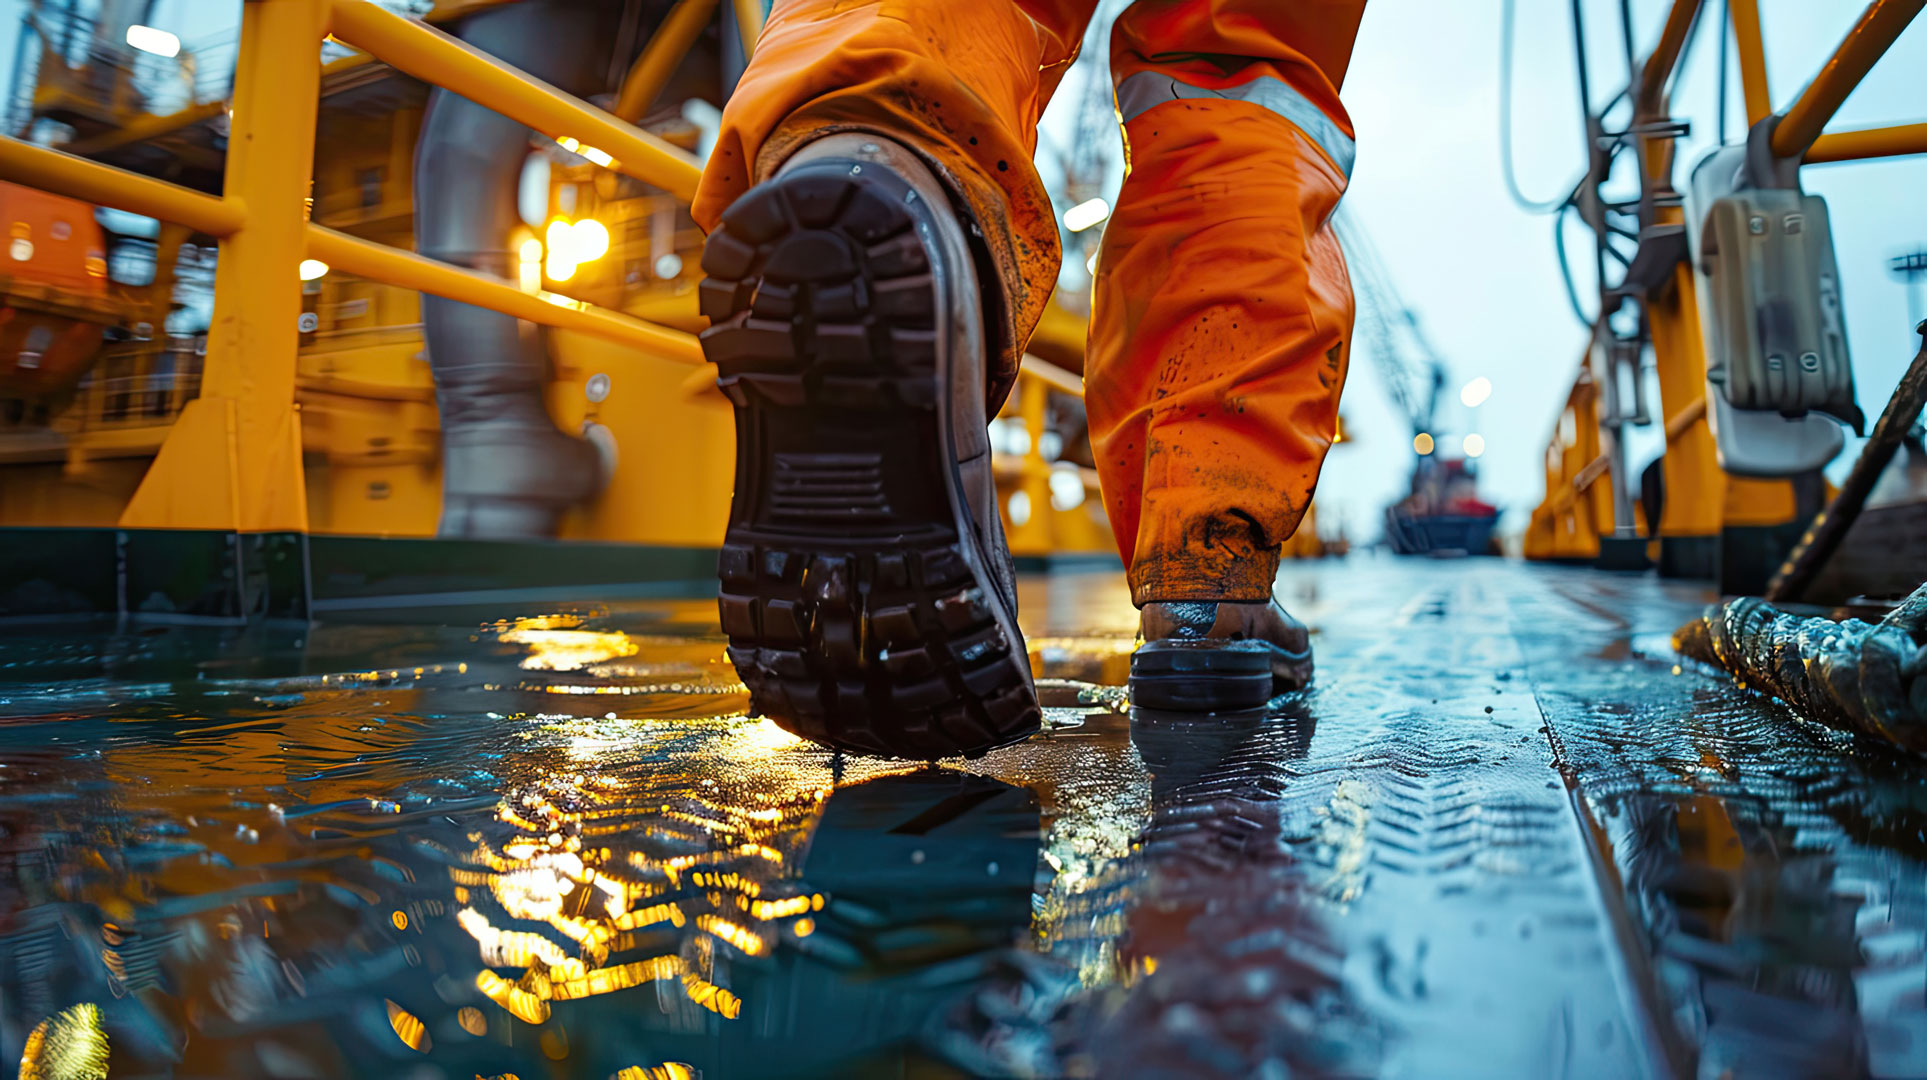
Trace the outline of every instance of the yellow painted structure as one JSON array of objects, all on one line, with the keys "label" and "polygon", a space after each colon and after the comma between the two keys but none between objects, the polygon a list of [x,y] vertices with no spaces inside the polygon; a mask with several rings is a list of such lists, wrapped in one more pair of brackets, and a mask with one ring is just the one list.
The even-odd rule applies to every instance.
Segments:
[{"label": "yellow painted structure", "polygon": [[[616,462],[606,489],[563,517],[560,538],[701,547],[720,544],[733,475],[733,418],[696,343],[700,237],[686,213],[698,172],[691,128],[646,132],[634,127],[714,15],[720,0],[682,0],[629,70],[614,116],[565,95],[429,26],[357,0],[253,0],[245,5],[222,195],[211,195],[14,139],[0,139],[0,178],[162,220],[155,285],[120,297],[124,322],[165,322],[174,257],[183,244],[218,245],[213,319],[205,344],[164,334],[107,350],[80,394],[31,439],[0,429],[0,526],[105,526],[431,537],[441,512],[440,430],[432,377],[424,353],[418,292],[429,292],[551,327],[548,411],[562,431],[597,429]],[[610,249],[558,279],[537,262],[518,280],[505,280],[412,254],[413,162],[423,105],[382,63],[475,99],[553,137],[580,156],[551,155],[551,217],[603,226]],[[998,461],[1006,512],[1019,489],[1032,496],[1032,515],[1010,529],[1019,554],[1112,550],[1091,471],[1077,474],[1089,498],[1065,512],[1051,507],[1051,469],[1033,436],[1028,453]],[[218,117],[227,106],[206,102],[157,118],[121,93],[95,110],[109,119],[70,149],[124,146]],[[1028,366],[1007,413],[1040,435],[1051,395],[1082,395],[1081,379],[1060,367]],[[1083,319],[1058,309],[1047,321],[1038,348],[1081,367]],[[438,22],[499,0],[443,0],[428,18]],[[326,36],[368,51],[321,65]],[[651,263],[664,244],[680,260],[665,279]],[[83,84],[59,64],[48,78]],[[304,260],[326,265],[318,274],[303,274]]]},{"label": "yellow painted structure", "polygon": [[[1730,476],[1719,468],[1705,401],[1706,360],[1693,267],[1681,262],[1645,301],[1665,420],[1666,451],[1662,461],[1666,498],[1659,523],[1641,523],[1648,538],[1716,538],[1724,528],[1784,524],[1797,514],[1792,482]],[[1818,75],[1784,115],[1770,142],[1776,154],[1813,163],[1927,152],[1927,123],[1821,135],[1821,127],[1927,0],[1874,0]],[[1528,558],[1593,559],[1614,525],[1610,488],[1597,482],[1606,475],[1610,455],[1603,454],[1597,398],[1585,360],[1548,451],[1546,498],[1533,513],[1523,547]],[[1664,90],[1703,0],[1673,0],[1659,42],[1645,63],[1635,100],[1634,128],[1647,127],[1640,151],[1646,192],[1655,197],[1654,226],[1683,226],[1686,215],[1673,190],[1674,141],[1663,131],[1667,110]],[[1749,123],[1757,123],[1772,114],[1757,0],[1730,0],[1728,5]]]}]

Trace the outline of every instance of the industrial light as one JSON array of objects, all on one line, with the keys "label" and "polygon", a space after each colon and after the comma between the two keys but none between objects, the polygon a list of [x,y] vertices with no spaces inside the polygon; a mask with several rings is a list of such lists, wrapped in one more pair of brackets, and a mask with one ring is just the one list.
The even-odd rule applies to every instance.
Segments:
[{"label": "industrial light", "polygon": [[574,247],[574,258],[578,263],[592,261],[601,257],[608,252],[610,245],[610,235],[608,229],[598,221],[590,218],[575,224],[570,231]]},{"label": "industrial light", "polygon": [[563,217],[557,217],[548,224],[544,238],[547,250],[546,276],[555,281],[567,281],[572,277],[580,264],[599,259],[609,251],[611,242],[608,228],[592,218],[574,223]]},{"label": "industrial light", "polygon": [[299,264],[298,273],[301,281],[314,281],[326,275],[331,270],[327,263],[313,259],[305,259]]},{"label": "industrial light", "polygon": [[1081,470],[1073,464],[1059,461],[1053,466],[1048,483],[1051,507],[1060,512],[1068,512],[1083,504],[1086,497],[1086,487]]},{"label": "industrial light", "polygon": [[1413,445],[1416,452],[1421,456],[1428,456],[1433,452],[1435,445],[1433,437],[1429,433],[1421,432],[1414,437]]},{"label": "industrial light", "polygon": [[1464,453],[1467,458],[1478,458],[1485,452],[1485,441],[1480,434],[1473,433],[1465,436],[1462,444]]},{"label": "industrial light", "polygon": [[1105,221],[1112,211],[1109,205],[1103,198],[1093,198],[1068,209],[1063,216],[1065,226],[1072,232],[1081,232]]},{"label": "industrial light", "polygon": [[1492,385],[1489,379],[1480,375],[1464,385],[1460,393],[1460,399],[1463,405],[1469,408],[1475,408],[1482,404],[1490,397],[1492,390]]},{"label": "industrial light", "polygon": [[180,53],[181,45],[179,37],[173,33],[154,27],[136,24],[128,27],[125,36],[126,44],[137,50],[165,58],[174,58]]},{"label": "industrial light", "polygon": [[1029,522],[1032,508],[1029,493],[1020,490],[1013,493],[1007,501],[1007,511],[1012,527],[1021,528]]}]

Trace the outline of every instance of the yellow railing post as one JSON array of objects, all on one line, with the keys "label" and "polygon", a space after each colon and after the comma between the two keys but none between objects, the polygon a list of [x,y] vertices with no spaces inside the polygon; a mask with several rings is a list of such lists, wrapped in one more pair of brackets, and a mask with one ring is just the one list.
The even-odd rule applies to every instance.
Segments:
[{"label": "yellow railing post", "polygon": [[327,0],[251,0],[243,5],[224,193],[247,208],[245,226],[222,244],[216,271],[215,303],[200,396],[184,409],[120,521],[125,527],[221,529],[251,532],[308,530],[299,418],[294,396],[301,306],[298,267],[304,251],[319,92],[321,41],[326,32]]}]

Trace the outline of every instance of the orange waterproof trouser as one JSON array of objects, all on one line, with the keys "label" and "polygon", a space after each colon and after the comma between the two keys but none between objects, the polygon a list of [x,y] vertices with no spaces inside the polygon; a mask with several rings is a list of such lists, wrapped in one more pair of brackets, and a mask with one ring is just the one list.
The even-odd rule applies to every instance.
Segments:
[{"label": "orange waterproof trouser", "polygon": [[[1348,181],[1354,133],[1337,96],[1365,0],[1135,0],[1113,27],[1111,57],[1127,152],[1127,176],[1101,245],[1085,371],[1091,438],[1105,502],[1136,601],[1268,599],[1281,545],[1300,523],[1334,434],[1354,319],[1350,285],[1329,219]],[[1038,116],[1080,44],[1096,0],[777,0],[747,70],[725,109],[722,132],[692,209],[699,225],[712,229],[726,207],[804,141],[837,130],[864,129],[890,135],[923,152],[952,182],[975,216],[1001,278],[1002,304],[991,330],[1007,378],[1054,287],[1061,253],[1054,210],[1032,164]]]}]

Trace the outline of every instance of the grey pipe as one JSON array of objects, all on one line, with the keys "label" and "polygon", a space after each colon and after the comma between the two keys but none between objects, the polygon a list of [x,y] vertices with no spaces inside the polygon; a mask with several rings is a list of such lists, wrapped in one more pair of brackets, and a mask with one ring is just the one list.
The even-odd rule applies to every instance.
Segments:
[{"label": "grey pipe", "polygon": [[[599,457],[591,444],[557,430],[542,400],[549,369],[545,333],[535,326],[478,307],[422,295],[422,316],[443,431],[443,503],[439,533],[444,536],[502,539],[553,537],[563,511],[595,494],[603,482]],[[532,135],[528,128],[438,87],[431,94],[415,161],[415,236],[420,254],[510,278],[516,277],[515,255],[506,248],[519,219],[516,193]],[[463,40],[569,93],[584,97],[604,92],[624,6],[593,0],[523,0],[481,11],[463,20],[457,32]]]}]

